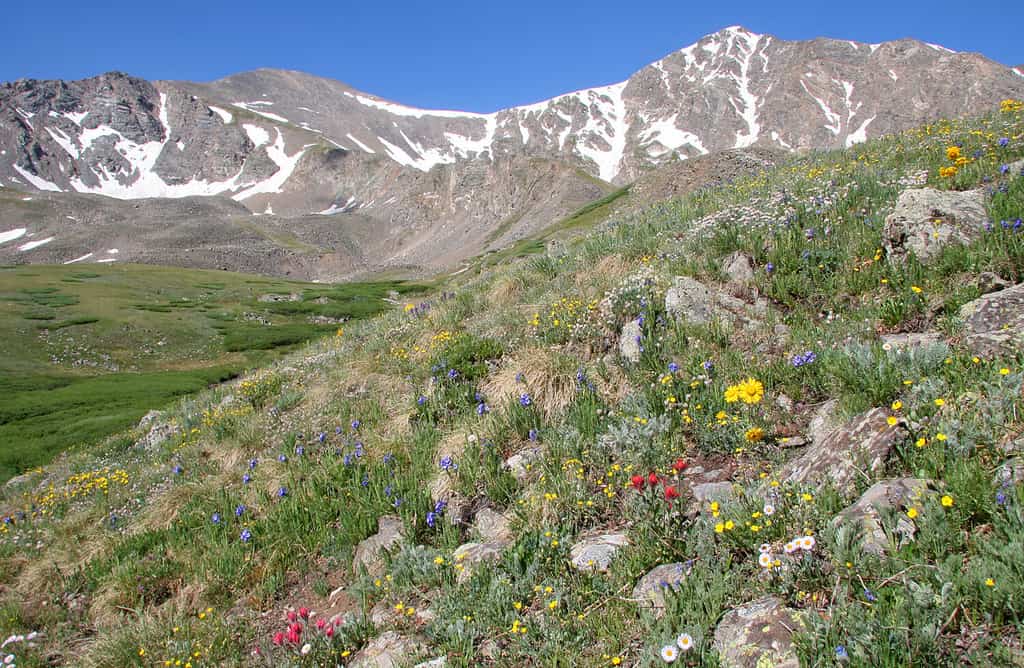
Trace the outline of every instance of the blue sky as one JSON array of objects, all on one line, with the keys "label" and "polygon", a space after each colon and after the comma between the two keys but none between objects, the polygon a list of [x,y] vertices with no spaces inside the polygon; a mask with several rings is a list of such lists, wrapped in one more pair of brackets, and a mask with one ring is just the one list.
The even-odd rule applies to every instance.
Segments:
[{"label": "blue sky", "polygon": [[790,40],[823,36],[874,42],[910,36],[963,51],[975,51],[1008,65],[1024,64],[1024,3],[1007,0],[812,2],[605,1],[571,2],[524,0],[423,1],[341,0],[227,3],[216,0],[169,2],[53,0],[43,3],[15,0],[5,7],[5,44],[0,53],[0,82],[24,77],[77,79],[116,69],[149,79],[209,80],[262,66],[295,69],[344,81],[361,90],[410,105],[487,112],[509,106],[533,102],[576,89],[620,81],[644,65],[723,27],[737,25]]}]

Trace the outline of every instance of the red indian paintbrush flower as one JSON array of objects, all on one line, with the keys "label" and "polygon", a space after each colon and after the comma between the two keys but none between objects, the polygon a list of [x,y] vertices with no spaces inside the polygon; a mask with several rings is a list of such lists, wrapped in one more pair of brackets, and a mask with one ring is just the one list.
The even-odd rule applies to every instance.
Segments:
[{"label": "red indian paintbrush flower", "polygon": [[675,461],[673,465],[673,468],[678,474],[687,468],[687,464],[684,460],[680,458]]},{"label": "red indian paintbrush flower", "polygon": [[674,499],[679,497],[680,495],[674,486],[665,486],[665,496],[666,500],[671,501]]},{"label": "red indian paintbrush flower", "polygon": [[638,474],[631,477],[631,483],[634,488],[638,490],[642,489],[645,481],[644,476]]},{"label": "red indian paintbrush flower", "polygon": [[658,477],[656,473],[650,472],[647,479],[649,484],[652,486],[658,485]]}]

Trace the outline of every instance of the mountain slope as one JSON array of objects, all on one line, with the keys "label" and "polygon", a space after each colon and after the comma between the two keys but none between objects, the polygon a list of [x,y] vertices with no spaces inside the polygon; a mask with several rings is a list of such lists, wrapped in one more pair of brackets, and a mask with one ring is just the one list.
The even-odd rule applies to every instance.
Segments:
[{"label": "mountain slope", "polygon": [[[725,149],[751,147],[791,150],[840,147],[1004,98],[1024,96],[1024,75],[976,54],[958,53],[911,39],[872,45],[827,39],[791,42],[731,26],[639,70],[627,80],[489,114],[417,109],[362,93],[342,83],[297,72],[259,69],[205,84],[170,81],[149,82],[116,72],[75,82],[20,80],[0,87],[0,186],[21,190],[99,194],[118,199],[228,197],[255,214],[340,216],[357,211],[372,220],[373,235],[388,240],[385,251],[363,248],[381,264],[412,264],[438,268],[483,249],[521,237],[609,191],[606,183],[627,184],[658,165]],[[21,255],[0,247],[6,261],[36,261]],[[45,234],[60,234],[57,220]],[[492,232],[510,228],[496,240]]]}]

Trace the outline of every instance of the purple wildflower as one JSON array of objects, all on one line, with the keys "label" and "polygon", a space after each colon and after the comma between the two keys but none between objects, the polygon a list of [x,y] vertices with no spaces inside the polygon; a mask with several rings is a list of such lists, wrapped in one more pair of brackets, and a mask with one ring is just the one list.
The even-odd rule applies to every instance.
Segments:
[{"label": "purple wildflower", "polygon": [[243,529],[240,535],[241,542],[249,542],[252,536],[251,530],[247,529]]},{"label": "purple wildflower", "polygon": [[524,407],[528,407],[532,404],[532,400],[529,394],[525,393],[520,395],[519,400],[520,405]]}]

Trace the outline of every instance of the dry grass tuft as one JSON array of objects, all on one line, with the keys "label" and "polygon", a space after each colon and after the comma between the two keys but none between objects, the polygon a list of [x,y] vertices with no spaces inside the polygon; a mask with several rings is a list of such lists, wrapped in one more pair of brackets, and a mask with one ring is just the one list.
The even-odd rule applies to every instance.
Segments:
[{"label": "dry grass tuft", "polygon": [[635,264],[616,254],[604,257],[591,268],[580,270],[575,277],[575,283],[578,290],[589,298],[601,297],[607,286],[615,285],[621,282],[635,267]]},{"label": "dry grass tuft", "polygon": [[[534,346],[523,349],[506,358],[501,367],[489,376],[482,389],[485,396],[493,398],[497,402],[509,396],[515,396],[524,392],[529,393],[535,406],[549,418],[563,410],[572,401],[577,389],[576,373],[578,365],[577,361],[566,355],[546,348]],[[517,374],[522,374],[523,382],[517,382]]]}]

